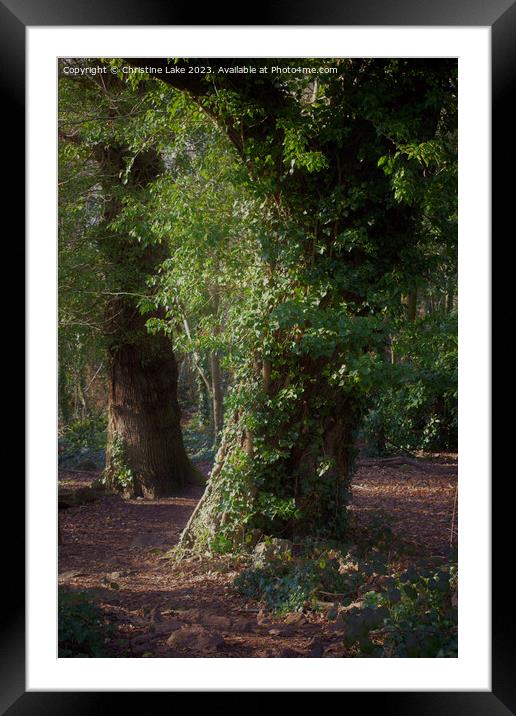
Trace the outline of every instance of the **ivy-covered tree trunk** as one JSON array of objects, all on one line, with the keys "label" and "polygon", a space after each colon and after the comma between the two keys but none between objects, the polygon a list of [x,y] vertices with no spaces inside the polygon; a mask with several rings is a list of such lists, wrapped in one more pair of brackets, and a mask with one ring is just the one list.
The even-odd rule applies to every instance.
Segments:
[{"label": "ivy-covered tree trunk", "polygon": [[[239,544],[251,543],[265,535],[275,535],[290,539],[309,536],[343,537],[348,525],[346,508],[355,456],[354,440],[358,415],[356,401],[342,399],[329,384],[317,380],[315,374],[303,376],[303,366],[299,363],[296,370],[292,364],[290,373],[265,393],[260,373],[256,380],[240,387],[243,393],[255,392],[257,400],[228,420],[207,489],[181,536],[180,549],[201,551],[207,547],[223,551]],[[266,405],[270,399],[277,404],[287,393],[290,397],[281,417]],[[249,423],[257,424],[256,415],[261,415],[262,419],[254,434]]]},{"label": "ivy-covered tree trunk", "polygon": [[[260,251],[265,269],[257,285],[241,352],[252,357],[237,372],[231,404],[238,406],[226,421],[220,450],[205,494],[182,535],[181,546],[188,549],[229,549],[238,541],[254,539],[258,533],[291,536],[306,534],[341,537],[346,526],[346,506],[355,453],[354,439],[364,399],[370,389],[377,355],[383,358],[386,306],[397,299],[386,290],[386,276],[397,277],[402,291],[414,282],[409,277],[424,251],[426,234],[411,203],[421,195],[429,160],[440,166],[434,139],[446,156],[446,121],[453,135],[453,93],[455,65],[444,62],[340,59],[337,73],[301,80],[275,77],[272,71],[259,77],[217,74],[216,80],[192,72],[161,74],[161,79],[188,93],[221,127],[249,170],[250,186],[261,199],[269,235],[262,235]],[[130,61],[139,66],[166,65],[166,61],[146,58]],[[235,65],[231,60],[202,60],[215,67]],[[250,60],[259,66],[279,60]],[[297,61],[284,59],[280,62],[295,67]]]}]

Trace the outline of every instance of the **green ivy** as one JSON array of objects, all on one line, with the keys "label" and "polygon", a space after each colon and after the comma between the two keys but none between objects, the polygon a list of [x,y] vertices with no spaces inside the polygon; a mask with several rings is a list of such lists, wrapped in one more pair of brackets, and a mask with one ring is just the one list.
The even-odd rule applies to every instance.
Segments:
[{"label": "green ivy", "polygon": [[[412,568],[385,583],[382,591],[371,591],[365,595],[364,607],[349,614],[346,624],[346,643],[349,647],[356,643],[363,652],[362,643],[373,644],[371,632],[381,627],[383,633],[382,648],[389,656],[406,657],[456,657],[458,648],[457,609],[452,598],[457,586],[457,564],[453,562],[440,569],[420,572]],[[378,653],[378,646],[374,645],[368,653]]]},{"label": "green ivy", "polygon": [[111,459],[112,469],[115,476],[115,485],[123,490],[128,489],[133,486],[134,476],[131,469],[127,464],[125,443],[122,437],[117,433],[115,433],[111,444]]}]

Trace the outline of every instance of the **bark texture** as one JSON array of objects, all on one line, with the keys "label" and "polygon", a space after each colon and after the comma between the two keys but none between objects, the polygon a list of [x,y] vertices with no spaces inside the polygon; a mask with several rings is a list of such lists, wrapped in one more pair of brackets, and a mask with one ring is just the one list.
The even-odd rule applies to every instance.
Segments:
[{"label": "bark texture", "polygon": [[214,442],[218,442],[223,425],[223,398],[220,362],[219,353],[215,351],[211,353],[210,360],[211,370],[212,392],[213,420]]},{"label": "bark texture", "polygon": [[[169,340],[162,336],[149,336],[145,327],[145,318],[140,316],[136,308],[128,305],[125,312],[132,313],[132,322],[128,317],[125,322],[126,329],[130,327],[131,340],[112,347],[109,351],[109,381],[108,446],[106,460],[106,480],[112,488],[120,489],[132,496],[156,497],[172,494],[193,478],[195,472],[188,458],[184,447],[180,423],[180,409],[177,398],[177,365]],[[121,308],[117,315],[119,319],[124,312]]]}]

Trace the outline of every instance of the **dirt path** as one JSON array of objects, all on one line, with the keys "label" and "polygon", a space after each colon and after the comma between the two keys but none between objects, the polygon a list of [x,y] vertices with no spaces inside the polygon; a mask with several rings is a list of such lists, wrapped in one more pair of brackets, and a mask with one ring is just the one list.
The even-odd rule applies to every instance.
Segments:
[{"label": "dirt path", "polygon": [[[113,642],[114,655],[141,657],[346,657],[341,635],[323,614],[291,615],[284,619],[271,619],[236,594],[231,586],[237,567],[228,560],[187,560],[172,566],[163,554],[174,545],[202,493],[202,487],[189,487],[178,497],[156,500],[127,500],[106,495],[95,503],[63,510],[61,520],[64,543],[59,549],[59,583],[88,592],[117,626],[120,638]],[[449,546],[456,482],[456,462],[451,455],[437,463],[395,466],[377,461],[360,465],[353,484],[353,509],[358,527],[366,529],[370,520],[382,514],[389,518],[395,532],[410,540],[421,556],[444,554]],[[93,473],[61,472],[59,481],[69,486],[84,486],[97,476]]]}]

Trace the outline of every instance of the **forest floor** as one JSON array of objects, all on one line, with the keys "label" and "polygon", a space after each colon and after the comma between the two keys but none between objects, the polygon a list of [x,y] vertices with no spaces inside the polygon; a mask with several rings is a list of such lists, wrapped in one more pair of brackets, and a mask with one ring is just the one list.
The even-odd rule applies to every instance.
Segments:
[{"label": "forest floor", "polygon": [[[275,617],[237,593],[231,583],[244,566],[238,559],[221,556],[203,560],[193,559],[171,562],[164,554],[178,542],[180,534],[203,491],[203,487],[189,486],[180,496],[156,500],[133,500],[105,494],[93,503],[60,511],[63,544],[59,548],[59,584],[68,589],[84,591],[116,628],[108,646],[110,655],[122,657],[347,657],[339,626],[327,618],[324,611]],[[457,455],[439,454],[405,461],[398,459],[361,459],[353,483],[352,513],[356,541],[373,528],[386,524],[401,545],[408,564],[425,558],[446,556],[456,541]],[[89,485],[100,473],[90,472],[60,471],[59,485],[74,489]],[[205,462],[198,465],[207,475],[212,464]]]}]

